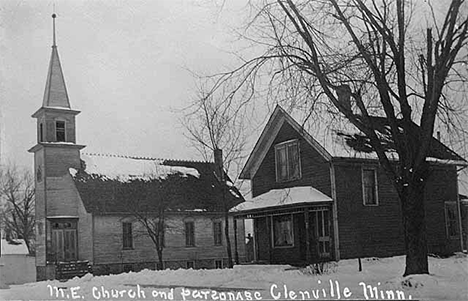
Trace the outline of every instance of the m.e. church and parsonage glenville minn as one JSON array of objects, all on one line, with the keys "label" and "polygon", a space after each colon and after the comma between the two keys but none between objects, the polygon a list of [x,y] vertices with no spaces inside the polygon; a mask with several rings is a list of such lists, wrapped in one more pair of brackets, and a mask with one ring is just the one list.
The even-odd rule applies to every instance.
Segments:
[{"label": "m.e. church and parsonage glenville minn", "polygon": [[[227,266],[226,238],[224,232],[225,208],[229,209],[230,241],[237,262],[306,264],[312,262],[371,256],[390,256],[405,253],[401,211],[397,194],[372,152],[354,145],[349,138],[360,132],[350,125],[348,133],[329,131],[328,143],[320,143],[284,110],[276,107],[253,149],[241,173],[241,179],[251,180],[252,198],[245,200],[236,188],[221,181],[215,163],[84,153],[84,145],[77,144],[75,118],[80,112],[71,108],[54,34],[54,39],[42,105],[32,116],[37,119],[37,144],[29,150],[34,156],[36,195],[36,268],[38,280],[57,278],[58,267],[65,266],[72,270],[83,262],[95,275],[150,268],[221,268]],[[467,161],[434,138],[428,160],[432,169],[425,195],[428,247],[431,253],[449,253],[463,249],[463,228],[466,224],[466,206],[460,203],[457,185],[457,168],[468,166]],[[153,191],[154,195],[171,196],[171,203],[165,215],[163,266],[159,265],[154,245],[135,217],[135,212],[144,208],[145,212],[156,211],[162,198],[146,199],[143,207],[134,208],[141,199],[141,191]],[[245,219],[253,222],[252,253],[248,257],[245,240]],[[163,179],[178,189],[158,190],[155,179]],[[376,118],[384,130],[386,120]]]}]

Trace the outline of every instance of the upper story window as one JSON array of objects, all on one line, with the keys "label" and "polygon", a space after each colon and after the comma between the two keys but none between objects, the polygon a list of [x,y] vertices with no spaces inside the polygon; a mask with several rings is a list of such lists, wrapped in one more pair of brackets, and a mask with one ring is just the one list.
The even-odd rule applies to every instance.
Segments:
[{"label": "upper story window", "polygon": [[43,123],[40,123],[39,128],[39,142],[44,142],[44,138],[43,127]]},{"label": "upper story window", "polygon": [[362,171],[362,184],[363,200],[363,204],[367,206],[376,206],[378,205],[378,201],[377,178],[377,174],[376,169],[370,168],[363,168]]},{"label": "upper story window", "polygon": [[56,141],[59,142],[64,142],[66,141],[65,136],[65,121],[56,121],[55,125],[56,131]]},{"label": "upper story window", "polygon": [[222,222],[218,221],[214,221],[213,224],[214,243],[214,245],[222,245]]},{"label": "upper story window", "polygon": [[299,140],[291,140],[275,145],[276,172],[277,182],[289,181],[301,178],[300,157],[299,152]]},{"label": "upper story window", "polygon": [[123,224],[122,222],[123,236],[123,249],[132,249],[133,247],[133,240],[132,227],[132,223],[128,222],[124,222]]},{"label": "upper story window", "polygon": [[194,222],[192,221],[188,222],[185,222],[185,230],[186,246],[195,246],[195,235]]}]

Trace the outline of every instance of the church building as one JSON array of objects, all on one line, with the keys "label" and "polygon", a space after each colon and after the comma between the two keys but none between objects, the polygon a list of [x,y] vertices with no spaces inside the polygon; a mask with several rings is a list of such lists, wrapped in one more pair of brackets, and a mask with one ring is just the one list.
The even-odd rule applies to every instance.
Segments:
[{"label": "church building", "polygon": [[[85,146],[77,143],[75,120],[80,111],[72,109],[63,74],[56,43],[54,13],[53,18],[54,32],[52,50],[42,105],[32,116],[37,119],[37,144],[29,150],[34,156],[36,195],[36,260],[37,280],[72,277],[77,274],[91,271],[95,274],[106,274],[145,269],[178,268],[221,268],[229,265],[226,245],[230,242],[234,260],[243,261],[245,253],[244,223],[226,215],[227,210],[242,202],[242,196],[236,188],[225,184],[225,172],[219,172],[219,165],[209,162],[166,160],[151,158],[83,153]],[[229,236],[225,235],[225,222],[229,223]]]}]

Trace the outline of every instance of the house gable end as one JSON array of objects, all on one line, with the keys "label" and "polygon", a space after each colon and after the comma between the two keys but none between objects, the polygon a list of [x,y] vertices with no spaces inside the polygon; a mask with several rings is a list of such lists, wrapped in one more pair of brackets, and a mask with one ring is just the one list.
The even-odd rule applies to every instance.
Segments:
[{"label": "house gable end", "polygon": [[[298,132],[289,123],[284,122],[269,147],[255,174],[252,178],[252,197],[257,196],[273,189],[279,189],[311,185],[316,189],[329,196],[331,195],[331,191],[329,171],[329,161]],[[299,178],[284,181],[277,179],[276,170],[276,146],[286,143],[297,141],[299,151],[299,158],[300,174]]]},{"label": "house gable end", "polygon": [[304,130],[302,126],[298,123],[283,109],[279,106],[277,106],[267,123],[262,133],[256,143],[241,173],[240,178],[243,179],[251,179],[254,177],[276,138],[280,130],[285,122],[289,125],[313,148],[326,160],[330,161],[332,157],[330,153],[308,133]]}]

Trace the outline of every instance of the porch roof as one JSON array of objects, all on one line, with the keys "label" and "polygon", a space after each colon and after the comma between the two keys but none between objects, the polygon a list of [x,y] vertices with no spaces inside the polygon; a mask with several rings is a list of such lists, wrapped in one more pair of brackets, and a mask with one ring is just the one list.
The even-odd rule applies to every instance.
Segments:
[{"label": "porch roof", "polygon": [[230,211],[233,213],[247,213],[253,211],[260,211],[274,209],[285,209],[288,207],[295,207],[299,205],[306,205],[314,203],[332,202],[332,198],[319,191],[311,186],[299,186],[301,187],[296,187],[280,189],[273,189],[268,192],[247,200],[234,207]]}]

